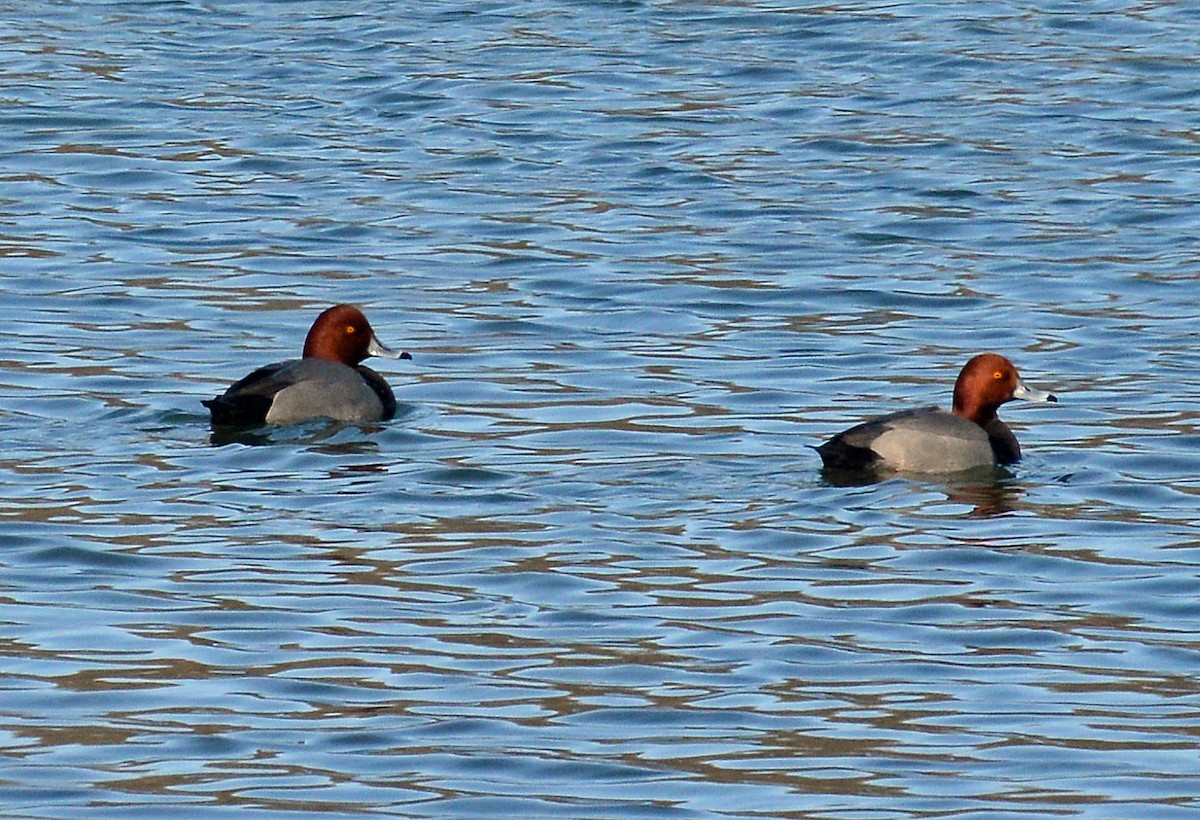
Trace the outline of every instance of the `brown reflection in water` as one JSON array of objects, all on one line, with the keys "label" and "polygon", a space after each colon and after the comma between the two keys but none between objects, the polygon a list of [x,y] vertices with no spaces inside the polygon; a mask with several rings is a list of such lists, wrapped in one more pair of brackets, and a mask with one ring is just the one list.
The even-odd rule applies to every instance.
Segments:
[{"label": "brown reflection in water", "polygon": [[973,507],[970,517],[985,518],[997,516],[1012,512],[1020,508],[1020,500],[1026,494],[1023,486],[998,478],[992,481],[967,482],[947,485],[947,500]]},{"label": "brown reflection in water", "polygon": [[824,470],[821,474],[824,481],[833,487],[865,487],[893,480],[906,480],[920,482],[923,486],[945,492],[947,501],[973,507],[969,517],[986,518],[1005,514],[1021,509],[1020,499],[1026,493],[1022,486],[1013,482],[1013,474],[1004,467],[981,469],[945,477],[941,480],[930,476],[910,477],[895,473],[864,470]]}]

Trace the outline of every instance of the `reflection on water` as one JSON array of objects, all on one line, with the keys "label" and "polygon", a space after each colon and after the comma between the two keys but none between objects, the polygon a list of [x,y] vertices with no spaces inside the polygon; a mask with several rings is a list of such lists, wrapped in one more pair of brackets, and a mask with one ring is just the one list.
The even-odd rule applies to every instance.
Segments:
[{"label": "reflection on water", "polygon": [[972,515],[978,517],[990,517],[1018,511],[1022,509],[1021,501],[1024,494],[1023,488],[1014,482],[999,481],[994,482],[966,483],[950,487],[947,501],[970,506]]},{"label": "reflection on water", "polygon": [[[234,425],[211,425],[209,442],[214,448],[234,444],[251,447],[272,445],[301,447],[330,455],[359,455],[379,452],[379,445],[370,437],[386,429],[378,423],[355,424],[325,419],[318,419],[299,424],[283,427],[275,425],[242,426]],[[402,419],[408,414],[401,409],[396,415]],[[195,418],[187,420],[189,424],[196,424]]]},{"label": "reflection on water", "polygon": [[[945,514],[945,510],[960,506],[968,507],[970,516],[985,518],[1022,510],[1021,499],[1025,493],[1012,471],[1004,467],[984,467],[956,474],[915,476],[898,474],[888,471],[823,469],[820,476],[829,486],[844,488],[867,487],[883,482],[895,482],[901,485],[919,484],[926,490],[943,493],[943,504],[926,506],[926,514]],[[954,510],[953,515],[962,515],[962,510]]]},{"label": "reflection on water", "polygon": [[[0,356],[0,620],[3,806],[15,816],[75,818],[191,814],[453,817],[1192,817],[1196,812],[1197,574],[1194,253],[1197,239],[1194,20],[1174,6],[1062,11],[977,6],[785,9],[754,4],[611,4],[325,9],[308,4],[197,8],[96,3],[51,16],[25,5],[5,14],[0,181],[4,356]],[[966,354],[1009,352],[1033,380],[1073,399],[1018,415],[1024,459],[1010,469],[949,477],[851,482],[822,474],[814,446],[857,416],[939,401]],[[402,407],[389,423],[213,431],[199,402],[257,364],[289,356],[317,309],[342,300],[366,305],[380,334],[421,348],[418,367],[388,375]]]}]

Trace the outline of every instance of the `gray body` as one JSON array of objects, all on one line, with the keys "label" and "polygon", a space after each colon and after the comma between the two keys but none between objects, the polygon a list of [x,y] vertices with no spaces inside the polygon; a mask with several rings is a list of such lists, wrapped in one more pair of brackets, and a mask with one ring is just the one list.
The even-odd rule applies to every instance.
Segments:
[{"label": "gray body", "polygon": [[1020,449],[1015,437],[1003,423],[996,418],[985,428],[973,422],[935,407],[900,412],[876,418],[849,429],[817,448],[827,469],[863,469],[880,468],[913,473],[945,473],[1014,462],[1020,458]]},{"label": "gray body", "polygon": [[327,359],[305,358],[286,361],[260,368],[233,385],[222,395],[203,403],[212,410],[214,423],[233,424],[271,423],[285,425],[320,417],[356,422],[375,421],[392,417],[395,410],[395,398],[385,380],[376,372],[362,365],[354,367]]},{"label": "gray body", "polygon": [[275,377],[292,383],[277,392],[265,419],[269,423],[289,425],[315,416],[347,421],[375,421],[383,418],[383,403],[358,370],[341,363],[320,359],[301,359],[288,363]]}]

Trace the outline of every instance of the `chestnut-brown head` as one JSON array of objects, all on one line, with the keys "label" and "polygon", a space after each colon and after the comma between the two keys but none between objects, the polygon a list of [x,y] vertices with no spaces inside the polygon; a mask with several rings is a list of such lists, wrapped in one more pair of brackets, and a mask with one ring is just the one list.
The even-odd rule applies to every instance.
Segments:
[{"label": "chestnut-brown head", "polygon": [[319,315],[310,329],[306,338],[303,351],[303,358],[318,358],[340,362],[353,367],[372,355],[394,358],[411,358],[405,353],[394,352],[380,343],[366,317],[356,306],[340,304],[326,310]]},{"label": "chestnut-brown head", "polygon": [[1035,401],[1057,401],[1056,397],[1048,393],[1030,389],[1023,383],[1015,366],[1006,358],[994,353],[984,353],[970,359],[960,373],[954,387],[953,413],[984,426],[996,417],[997,410],[1000,405],[1015,398],[1020,398]]}]

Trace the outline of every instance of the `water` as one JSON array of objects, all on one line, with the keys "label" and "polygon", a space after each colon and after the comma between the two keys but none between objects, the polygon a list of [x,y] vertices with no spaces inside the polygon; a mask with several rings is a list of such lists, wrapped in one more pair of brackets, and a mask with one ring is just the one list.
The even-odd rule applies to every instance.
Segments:
[{"label": "water", "polygon": [[[1200,699],[1196,255],[1200,233],[1196,12],[1173,4],[984,4],[534,3],[4,4],[0,7],[0,335],[0,732],[0,803],[11,816],[53,818],[357,816],[662,818],[1191,817],[1200,809]],[[840,487],[822,478],[813,444],[871,414],[947,399],[957,368],[983,349],[1000,350],[1061,404],[1004,408],[1026,458],[1000,475]],[[381,363],[402,405],[395,421],[362,427],[315,423],[226,440],[212,435],[200,402],[257,365],[296,354],[315,313],[338,300],[363,304],[383,342],[412,351],[415,361]]]}]

